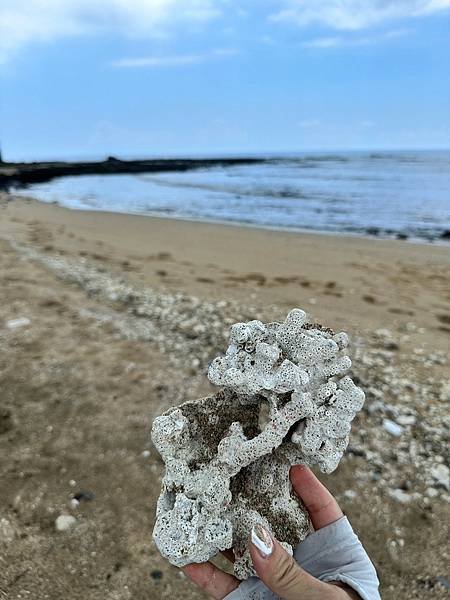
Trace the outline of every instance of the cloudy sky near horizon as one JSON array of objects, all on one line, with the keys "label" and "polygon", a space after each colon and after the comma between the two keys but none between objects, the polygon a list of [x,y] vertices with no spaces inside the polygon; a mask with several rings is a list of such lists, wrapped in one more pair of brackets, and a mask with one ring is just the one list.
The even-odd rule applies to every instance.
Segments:
[{"label": "cloudy sky near horizon", "polygon": [[450,148],[450,88],[448,67],[450,55],[450,0],[214,0],[0,0],[0,140],[5,160],[117,156],[287,152],[307,150],[428,148]]}]

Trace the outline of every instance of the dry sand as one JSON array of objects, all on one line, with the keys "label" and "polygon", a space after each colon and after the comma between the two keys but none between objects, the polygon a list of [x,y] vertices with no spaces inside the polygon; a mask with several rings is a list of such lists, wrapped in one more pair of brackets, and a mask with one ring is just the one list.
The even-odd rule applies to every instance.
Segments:
[{"label": "dry sand", "polygon": [[[450,337],[450,247],[344,237],[290,233],[96,212],[74,211],[2,194],[0,206],[0,598],[99,599],[199,598],[204,597],[158,555],[150,536],[163,466],[148,440],[151,419],[170,405],[209,391],[204,372],[208,362],[223,345],[228,324],[240,318],[282,318],[291,307],[302,307],[327,326],[348,331],[354,338],[355,373],[368,393],[366,407],[355,423],[350,450],[335,474],[323,479],[339,499],[376,563],[386,599],[445,598],[447,593],[449,496],[444,484],[430,474],[448,460],[449,365],[446,358]],[[56,532],[54,523],[59,514],[74,515],[78,522],[70,531]],[[404,423],[401,437],[392,437],[381,425],[385,418]],[[71,507],[70,500],[78,492],[93,492],[94,498]],[[8,320],[26,317],[31,323],[10,329]]]}]

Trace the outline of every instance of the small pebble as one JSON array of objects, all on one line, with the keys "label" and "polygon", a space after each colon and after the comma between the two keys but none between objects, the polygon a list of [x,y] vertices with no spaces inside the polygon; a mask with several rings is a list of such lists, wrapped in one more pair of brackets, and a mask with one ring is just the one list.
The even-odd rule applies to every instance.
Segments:
[{"label": "small pebble", "polygon": [[437,584],[446,590],[450,590],[450,584],[449,580],[442,576],[436,576],[434,579],[435,583]]},{"label": "small pebble", "polygon": [[30,325],[31,322],[29,318],[23,317],[21,318],[13,319],[6,322],[6,324],[7,328],[11,329],[15,329]]},{"label": "small pebble", "polygon": [[163,578],[163,572],[160,570],[155,570],[151,571],[151,577],[155,580],[159,580]]},{"label": "small pebble", "polygon": [[351,500],[355,499],[357,497],[357,493],[353,490],[346,490],[343,495],[346,499]]},{"label": "small pebble", "polygon": [[388,493],[391,498],[403,504],[411,503],[412,497],[401,489],[396,489],[394,490],[389,490]]},{"label": "small pebble", "polygon": [[397,437],[401,436],[403,429],[404,428],[395,422],[389,419],[384,419],[383,422],[383,426],[386,431],[390,434],[395,437]]},{"label": "small pebble", "polygon": [[430,473],[433,478],[437,481],[437,483],[444,487],[448,490],[450,489],[450,473],[449,469],[446,465],[442,464],[437,464],[430,469]]},{"label": "small pebble", "polygon": [[74,526],[77,522],[76,518],[70,515],[59,515],[55,522],[55,526],[57,531],[64,531],[68,530]]},{"label": "small pebble", "polygon": [[416,417],[413,415],[401,415],[397,417],[397,421],[399,425],[406,426],[412,426],[416,424]]}]

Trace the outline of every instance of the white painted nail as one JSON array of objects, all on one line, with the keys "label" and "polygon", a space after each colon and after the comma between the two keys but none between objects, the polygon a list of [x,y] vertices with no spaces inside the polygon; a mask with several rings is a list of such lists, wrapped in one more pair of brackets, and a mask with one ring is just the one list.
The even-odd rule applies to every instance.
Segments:
[{"label": "white painted nail", "polygon": [[266,558],[272,554],[274,546],[270,534],[261,524],[257,523],[252,527],[251,536],[251,541],[258,551],[260,555],[264,558]]}]

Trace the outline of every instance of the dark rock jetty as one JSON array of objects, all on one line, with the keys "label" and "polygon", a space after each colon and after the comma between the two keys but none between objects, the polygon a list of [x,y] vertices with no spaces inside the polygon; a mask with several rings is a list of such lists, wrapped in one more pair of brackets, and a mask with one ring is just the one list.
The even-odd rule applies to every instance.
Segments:
[{"label": "dark rock jetty", "polygon": [[7,190],[13,186],[44,182],[63,176],[90,175],[117,174],[152,172],[183,171],[220,166],[231,166],[266,162],[264,158],[210,158],[188,159],[179,158],[165,159],[124,160],[109,156],[107,160],[92,162],[47,162],[13,163],[0,162],[0,189]]}]

